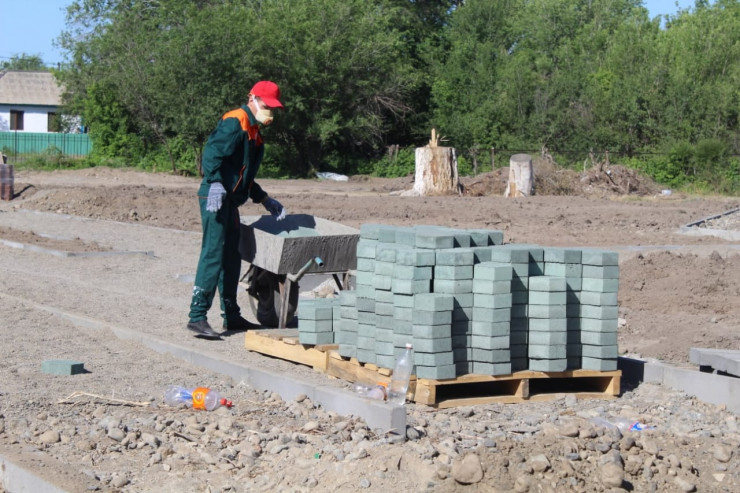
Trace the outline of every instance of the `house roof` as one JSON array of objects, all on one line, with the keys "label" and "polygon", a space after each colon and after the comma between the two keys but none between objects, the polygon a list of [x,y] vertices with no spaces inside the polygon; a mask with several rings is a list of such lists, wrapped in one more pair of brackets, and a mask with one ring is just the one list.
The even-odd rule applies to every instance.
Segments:
[{"label": "house roof", "polygon": [[43,71],[0,71],[0,104],[23,105],[60,106],[62,90],[58,84],[52,73]]}]

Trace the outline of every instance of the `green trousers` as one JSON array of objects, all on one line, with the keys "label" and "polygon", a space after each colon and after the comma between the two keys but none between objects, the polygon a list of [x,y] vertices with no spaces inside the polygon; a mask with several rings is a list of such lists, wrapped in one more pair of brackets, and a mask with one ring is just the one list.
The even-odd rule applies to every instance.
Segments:
[{"label": "green trousers", "polygon": [[240,220],[237,206],[227,199],[217,212],[207,212],[206,207],[207,199],[199,197],[202,225],[202,238],[201,251],[194,284],[189,316],[190,322],[195,322],[206,319],[217,288],[220,295],[222,317],[229,320],[240,316],[240,309],[237,303],[237,292],[241,263],[241,258],[239,252]]}]

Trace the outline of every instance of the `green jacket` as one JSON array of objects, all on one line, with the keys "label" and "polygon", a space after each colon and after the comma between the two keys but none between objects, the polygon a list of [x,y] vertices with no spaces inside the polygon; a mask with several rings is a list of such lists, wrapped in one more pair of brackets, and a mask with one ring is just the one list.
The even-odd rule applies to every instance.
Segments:
[{"label": "green jacket", "polygon": [[227,192],[227,199],[239,206],[251,198],[253,202],[260,203],[268,196],[254,180],[263,158],[264,146],[258,123],[247,106],[243,104],[240,108],[230,111],[223,115],[216,128],[210,135],[205,147],[202,161],[203,179],[198,192],[198,197],[207,197],[212,182],[221,182]]}]

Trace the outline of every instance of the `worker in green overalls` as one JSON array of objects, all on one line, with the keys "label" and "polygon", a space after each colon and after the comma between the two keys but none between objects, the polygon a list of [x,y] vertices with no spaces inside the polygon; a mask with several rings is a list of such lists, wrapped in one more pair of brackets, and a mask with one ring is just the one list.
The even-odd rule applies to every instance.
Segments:
[{"label": "worker in green overalls", "polygon": [[212,305],[216,287],[220,293],[223,328],[227,330],[245,330],[254,326],[241,316],[237,300],[237,292],[241,263],[239,248],[240,222],[238,207],[250,199],[255,203],[260,203],[278,220],[282,220],[286,213],[284,207],[276,200],[268,196],[254,180],[260,166],[264,152],[263,140],[259,130],[261,125],[270,125],[273,119],[272,109],[283,107],[278,86],[272,81],[259,81],[250,91],[247,104],[225,114],[209,137],[203,153],[202,167],[204,176],[198,193],[202,224],[202,245],[194,285],[187,329],[194,332],[196,337],[219,340],[220,334],[212,329],[207,320],[207,314]]}]

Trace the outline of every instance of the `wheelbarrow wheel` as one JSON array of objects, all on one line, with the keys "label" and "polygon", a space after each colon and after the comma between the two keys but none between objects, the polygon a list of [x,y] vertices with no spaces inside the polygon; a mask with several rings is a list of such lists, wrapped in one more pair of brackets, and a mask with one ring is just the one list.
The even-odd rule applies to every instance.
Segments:
[{"label": "wheelbarrow wheel", "polygon": [[[245,276],[247,281],[250,307],[260,325],[270,327],[278,327],[281,301],[281,289],[285,284],[286,276],[272,273],[252,265]],[[299,288],[298,283],[292,282],[288,299],[288,305],[286,326],[294,319],[298,304]]]}]

